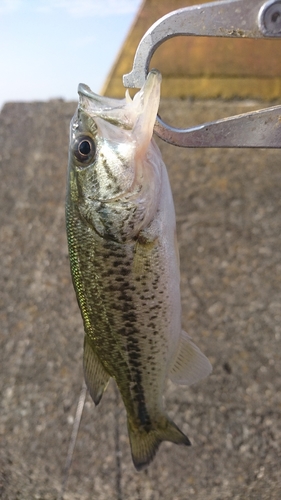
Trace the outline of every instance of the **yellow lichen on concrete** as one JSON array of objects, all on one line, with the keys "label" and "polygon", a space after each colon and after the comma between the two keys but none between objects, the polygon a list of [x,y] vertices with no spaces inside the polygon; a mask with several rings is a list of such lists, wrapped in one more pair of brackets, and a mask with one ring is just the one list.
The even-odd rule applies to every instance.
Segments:
[{"label": "yellow lichen on concrete", "polygon": [[161,97],[172,97],[215,98],[220,97],[224,99],[229,99],[237,97],[242,98],[249,98],[270,100],[277,99],[281,96],[281,78],[279,78],[231,77],[233,78],[221,77],[216,78],[212,77],[188,77],[184,78],[163,78]]}]

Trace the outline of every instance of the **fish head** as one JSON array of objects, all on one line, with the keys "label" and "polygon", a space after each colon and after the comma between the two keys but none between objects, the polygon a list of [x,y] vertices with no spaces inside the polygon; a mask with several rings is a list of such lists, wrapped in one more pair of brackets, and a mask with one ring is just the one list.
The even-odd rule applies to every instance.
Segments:
[{"label": "fish head", "polygon": [[92,92],[88,86],[80,84],[78,88],[79,98],[78,108],[71,122],[70,135],[69,168],[69,182],[68,187],[69,195],[79,206],[80,212],[87,212],[87,219],[92,218],[93,225],[97,217],[97,209],[102,203],[103,209],[99,211],[99,216],[106,213],[107,218],[114,213],[113,206],[126,204],[127,210],[130,206],[137,220],[129,226],[136,232],[152,218],[157,206],[161,181],[161,166],[162,162],[160,153],[152,138],[154,125],[159,105],[161,77],[159,71],[153,70],[149,74],[143,88],[131,99],[127,90],[125,99],[114,99],[98,95]]}]

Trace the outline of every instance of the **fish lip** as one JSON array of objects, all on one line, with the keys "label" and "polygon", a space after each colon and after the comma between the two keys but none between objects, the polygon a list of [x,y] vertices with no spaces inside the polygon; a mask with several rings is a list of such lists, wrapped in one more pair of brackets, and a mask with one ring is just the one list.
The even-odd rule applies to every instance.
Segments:
[{"label": "fish lip", "polygon": [[129,131],[133,129],[133,125],[126,115],[124,119],[118,114],[123,111],[127,103],[126,99],[116,99],[100,95],[93,92],[88,85],[81,83],[78,86],[79,101],[78,108],[89,114],[93,118],[99,118],[118,127]]},{"label": "fish lip", "polygon": [[[125,99],[121,99],[119,100],[101,95],[97,94],[91,90],[89,86],[83,83],[79,83],[78,88],[78,93],[81,98],[86,97],[90,102],[94,101],[94,102],[99,104],[100,108],[100,112],[97,112],[97,116],[101,115],[101,110],[105,111],[123,108]],[[86,109],[84,108],[83,101],[78,104],[82,109]],[[119,101],[117,105],[116,101]],[[101,116],[105,119],[105,117]]]},{"label": "fish lip", "polygon": [[78,94],[81,95],[82,95],[88,98],[93,99],[98,101],[103,99],[103,97],[96,94],[92,91],[88,85],[81,83],[79,83],[78,88]]}]

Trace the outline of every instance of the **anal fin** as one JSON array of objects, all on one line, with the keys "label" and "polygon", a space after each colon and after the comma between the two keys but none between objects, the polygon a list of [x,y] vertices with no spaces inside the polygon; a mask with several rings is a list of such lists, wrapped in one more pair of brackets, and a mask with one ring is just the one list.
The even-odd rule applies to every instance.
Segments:
[{"label": "anal fin", "polygon": [[96,406],[100,401],[104,392],[111,376],[107,373],[93,349],[86,334],[85,334],[84,345],[84,349],[83,364],[85,381],[90,394]]},{"label": "anal fin", "polygon": [[185,331],[182,331],[178,349],[171,363],[169,373],[169,378],[176,384],[191,385],[208,376],[212,370],[211,364],[207,358],[193,342]]}]

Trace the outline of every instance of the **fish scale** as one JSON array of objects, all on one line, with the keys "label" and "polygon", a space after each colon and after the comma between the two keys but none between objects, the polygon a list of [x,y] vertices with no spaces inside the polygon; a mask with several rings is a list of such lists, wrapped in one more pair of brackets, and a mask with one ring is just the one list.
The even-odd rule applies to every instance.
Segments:
[{"label": "fish scale", "polygon": [[[150,353],[156,354],[158,345],[153,342],[153,335],[158,331],[152,331],[156,326],[150,321],[156,307],[151,305],[152,316],[148,315],[149,325],[140,324],[138,308],[143,315],[142,301],[137,305],[138,296],[148,292],[146,280],[137,292],[134,285],[125,278],[130,271],[130,261],[126,261],[122,255],[122,248],[111,242],[105,242],[95,254],[95,268],[98,278],[95,283],[91,272],[86,269],[91,264],[86,253],[86,262],[81,261],[84,271],[84,284],[87,289],[87,297],[91,304],[95,302],[98,310],[93,313],[87,308],[85,325],[95,322],[95,330],[103,334],[97,337],[85,327],[91,340],[95,341],[95,348],[97,353],[110,374],[115,378],[127,405],[137,407],[132,410],[137,413],[140,423],[146,426],[150,420],[146,408],[144,392],[142,385],[142,367],[147,366],[147,355],[140,348],[140,343],[150,337]],[[115,280],[109,271],[112,267],[109,261],[117,258],[121,259],[123,267],[118,271],[115,291],[111,288]],[[106,309],[106,318],[101,309],[101,305],[96,303],[97,296],[102,296],[102,303]],[[118,349],[112,351],[112,338],[118,334]],[[151,357],[150,364],[151,374],[156,367]],[[140,327],[146,332],[140,339]],[[94,247],[94,242],[87,241],[88,246]],[[108,342],[108,349],[105,348],[104,340]],[[127,370],[124,370],[124,358],[125,358]],[[110,327],[115,324],[115,331]],[[120,356],[120,347],[124,347],[121,351],[122,356]],[[120,271],[123,278],[120,282]],[[129,403],[132,398],[133,405]],[[86,244],[82,239],[82,245]]]},{"label": "fish scale", "polygon": [[84,371],[86,383],[94,402],[98,404],[111,376],[115,379],[126,408],[128,429],[133,461],[137,470],[141,470],[151,462],[161,442],[165,440],[180,444],[190,445],[190,441],[169,418],[164,411],[163,394],[167,377],[187,385],[207,376],[211,369],[209,362],[181,328],[180,281],[173,200],[166,170],[159,149],[152,138],[153,126],[158,108],[161,77],[158,72],[152,71],[141,91],[132,99],[108,100],[91,92],[88,87],[79,85],[79,105],[71,123],[66,218],[71,271],[73,282],[84,323]]}]

